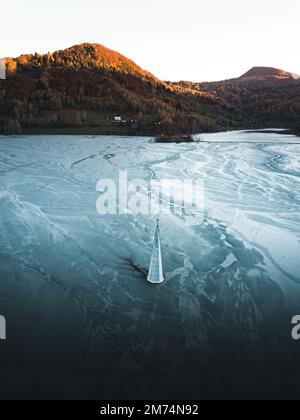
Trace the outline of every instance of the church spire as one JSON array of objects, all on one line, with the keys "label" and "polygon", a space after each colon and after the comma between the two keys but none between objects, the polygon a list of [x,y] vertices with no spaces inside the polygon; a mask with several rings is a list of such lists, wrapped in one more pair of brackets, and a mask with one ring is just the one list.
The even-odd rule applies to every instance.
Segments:
[{"label": "church spire", "polygon": [[152,283],[153,284],[159,284],[163,282],[164,282],[163,268],[162,259],[161,248],[160,235],[160,231],[159,220],[157,220],[157,225],[154,240],[152,255],[149,269],[148,278],[147,277],[148,282]]}]

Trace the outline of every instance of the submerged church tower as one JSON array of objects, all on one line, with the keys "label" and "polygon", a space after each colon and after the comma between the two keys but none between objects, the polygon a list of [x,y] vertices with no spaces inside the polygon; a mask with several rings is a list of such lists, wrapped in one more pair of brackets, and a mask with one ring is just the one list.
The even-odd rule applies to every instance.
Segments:
[{"label": "submerged church tower", "polygon": [[159,220],[157,220],[157,225],[155,235],[153,248],[149,271],[147,279],[149,283],[155,284],[159,284],[164,282],[163,267],[161,249],[160,233]]}]

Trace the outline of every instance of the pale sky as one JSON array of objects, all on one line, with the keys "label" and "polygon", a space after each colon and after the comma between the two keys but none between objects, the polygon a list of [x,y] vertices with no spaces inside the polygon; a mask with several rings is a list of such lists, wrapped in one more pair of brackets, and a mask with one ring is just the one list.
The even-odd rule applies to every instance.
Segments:
[{"label": "pale sky", "polygon": [[100,43],[125,55],[160,78],[166,80],[181,80],[202,81],[219,80],[239,76],[254,66],[271,66],[300,74],[299,46],[300,42],[300,0],[125,0],[53,0],[49,1],[33,0],[7,0],[2,2],[0,10],[0,57],[16,56],[22,53],[46,52],[65,48],[83,42],[93,42]]}]

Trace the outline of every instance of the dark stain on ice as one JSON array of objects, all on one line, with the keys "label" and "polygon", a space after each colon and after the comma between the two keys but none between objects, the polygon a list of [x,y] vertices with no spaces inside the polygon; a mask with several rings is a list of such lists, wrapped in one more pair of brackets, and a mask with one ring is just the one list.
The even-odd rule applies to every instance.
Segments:
[{"label": "dark stain on ice", "polygon": [[148,272],[147,269],[140,267],[136,264],[134,262],[131,258],[123,258],[124,261],[132,268],[144,278],[148,278],[147,277]]}]

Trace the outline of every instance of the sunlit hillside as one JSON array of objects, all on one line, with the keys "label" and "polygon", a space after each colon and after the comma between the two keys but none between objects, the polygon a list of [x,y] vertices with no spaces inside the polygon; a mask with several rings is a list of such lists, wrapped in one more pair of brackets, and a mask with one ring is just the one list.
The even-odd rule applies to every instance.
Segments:
[{"label": "sunlit hillside", "polygon": [[142,69],[131,60],[98,44],[81,44],[65,50],[43,55],[25,55],[12,59],[7,59],[7,80],[2,80],[0,86],[0,98],[2,130],[9,132],[37,132],[45,130],[49,132],[85,132],[143,134],[210,131],[236,125],[232,116],[223,102],[210,93],[173,86],[158,79],[150,73]]},{"label": "sunlit hillside", "polygon": [[46,54],[23,55],[17,58],[6,58],[7,80],[0,80],[0,131],[8,134],[31,133],[83,133],[144,135],[206,132],[239,128],[257,128],[273,126],[291,128],[295,128],[300,118],[300,79],[290,73],[273,68],[255,67],[239,78],[219,82],[203,83],[182,82],[174,83],[162,81],[140,67],[136,63],[120,54],[97,44],[81,44],[68,49]]}]

